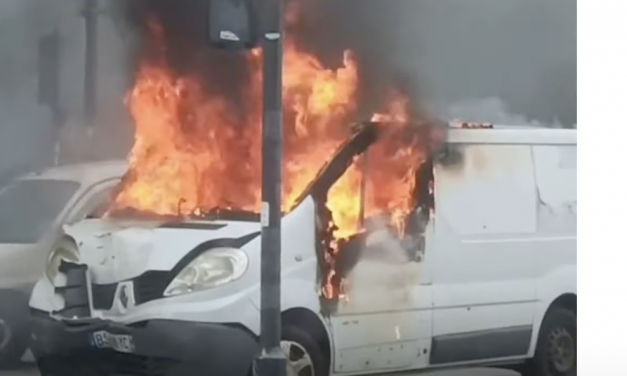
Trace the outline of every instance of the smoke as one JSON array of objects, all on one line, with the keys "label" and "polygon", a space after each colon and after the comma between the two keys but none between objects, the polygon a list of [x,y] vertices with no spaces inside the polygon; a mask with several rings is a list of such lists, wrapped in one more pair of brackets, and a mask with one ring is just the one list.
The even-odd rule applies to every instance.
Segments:
[{"label": "smoke", "polygon": [[[576,2],[569,0],[546,1],[542,0],[477,0],[470,2],[451,0],[427,1],[405,0],[370,0],[348,1],[326,0],[287,0],[288,4],[299,3],[301,17],[296,24],[288,24],[288,32],[298,39],[299,47],[314,53],[329,67],[337,67],[341,62],[343,49],[352,49],[360,61],[360,102],[365,114],[375,109],[393,87],[410,95],[416,110],[434,112],[443,117],[461,117],[473,121],[554,126],[571,126],[576,123]],[[203,1],[189,1],[182,6],[180,2],[164,0],[142,1],[130,1],[126,13],[132,23],[141,25],[149,10],[159,15],[169,35],[173,68],[178,70],[197,69],[200,60],[210,57],[211,61],[200,64],[206,67],[220,66],[220,80],[215,80],[211,72],[203,72],[202,77],[211,77],[212,84],[229,82],[228,86],[218,85],[217,90],[232,90],[246,79],[241,60],[218,53],[188,52],[205,50]]]},{"label": "smoke", "polygon": [[[325,0],[289,0],[300,2],[305,9],[305,18],[288,32],[297,34],[301,47],[313,51],[330,67],[339,65],[344,48],[356,51],[363,77],[360,102],[371,112],[391,85],[411,95],[415,106],[447,117],[459,117],[474,121],[571,126],[577,122],[576,99],[576,2],[571,0],[475,0],[468,2],[453,0],[424,1],[408,0],[369,0],[349,1]],[[37,104],[37,42],[42,35],[57,27],[62,38],[62,54],[61,91],[63,106],[68,115],[68,125],[63,133],[71,159],[76,160],[121,156],[128,150],[132,129],[122,102],[131,80],[132,63],[138,52],[138,30],[125,27],[142,24],[136,16],[144,14],[149,1],[100,0],[104,13],[100,18],[98,97],[100,133],[89,142],[83,134],[81,113],[83,86],[84,25],[80,13],[81,0],[3,0],[0,4],[0,174],[19,167],[44,165],[52,160],[55,131],[49,110]],[[178,1],[151,1],[169,12],[169,21],[183,27],[170,45],[202,43],[203,33],[199,26],[201,12],[185,11]],[[216,52],[211,58],[230,69],[221,71],[222,83],[242,81],[242,61]],[[184,70],[204,57],[181,55],[173,64]],[[215,90],[231,90],[238,85],[223,85]]]},{"label": "smoke", "polygon": [[[510,124],[539,124],[551,126],[576,125],[576,2],[571,0],[477,0],[466,2],[451,0],[427,1],[405,0],[365,0],[353,1],[321,0],[289,0],[300,2],[305,9],[305,18],[288,32],[297,34],[301,47],[313,51],[330,67],[338,66],[344,49],[350,48],[356,52],[363,77],[360,102],[366,114],[378,105],[390,86],[397,87],[409,94],[417,107],[438,113],[443,116]],[[100,1],[104,14],[100,17],[98,75],[99,133],[91,139],[86,138],[81,116],[83,85],[84,25],[80,12],[81,0],[3,0],[0,6],[0,176],[16,169],[39,167],[51,163],[56,133],[49,110],[37,104],[37,44],[40,37],[57,26],[62,39],[61,98],[69,120],[63,133],[69,161],[123,156],[130,145],[132,128],[122,101],[132,79],[132,63],[139,50],[137,29],[125,27],[142,24],[136,16],[145,14],[147,4],[159,3],[170,22],[182,26],[170,45],[181,46],[180,51],[194,51],[183,46],[190,43],[202,44],[202,12],[191,12],[176,1]],[[238,87],[232,83],[247,79],[241,75],[242,60],[215,52],[206,67],[219,65],[230,67],[220,71],[223,85],[213,88],[228,91]],[[198,65],[203,55],[180,54],[174,65],[183,70]]]},{"label": "smoke", "polygon": [[101,159],[124,158],[132,143],[132,124],[124,102],[126,94],[132,84],[134,57],[138,41],[128,28],[120,14],[120,2],[115,0],[97,0],[100,15],[98,19],[97,40],[96,106],[97,112],[93,133],[87,129],[83,113],[85,56],[85,22],[82,16],[83,0],[74,0],[70,1],[54,0],[67,6],[66,11],[58,17],[57,25],[62,35],[62,54],[64,62],[61,73],[61,90],[64,110],[68,113],[68,120],[62,132],[64,162],[76,162]]},{"label": "smoke", "polygon": [[[50,137],[49,132],[40,129],[47,114],[43,110],[33,103],[32,98],[36,91],[36,62],[37,30],[31,26],[37,15],[35,7],[36,0],[8,0],[0,2],[0,69],[0,179],[25,162],[32,150],[41,150],[42,144]],[[28,49],[29,44],[34,47]]]},{"label": "smoke", "polygon": [[576,123],[576,1],[568,0],[478,0],[468,1],[446,0],[431,1],[409,0],[370,0],[348,1],[326,0],[299,0],[307,3],[310,9],[310,21],[304,26],[310,47],[336,55],[340,48],[351,48],[356,51],[369,77],[370,95],[379,91],[384,84],[401,82],[420,105],[447,117],[452,112],[461,116],[470,115],[472,121],[489,121],[495,119],[506,122],[519,122],[570,126]]},{"label": "smoke", "polygon": [[126,119],[123,101],[129,82],[129,52],[132,47],[131,40],[127,41],[115,20],[114,7],[115,1],[99,1],[103,14],[99,19],[98,103],[100,114],[97,124],[107,130],[99,133],[89,147],[82,118],[84,63],[84,20],[81,15],[82,0],[2,0],[0,4],[0,105],[0,178],[30,169],[46,167],[53,163],[57,131],[53,124],[51,110],[37,103],[38,67],[38,44],[40,38],[56,29],[60,37],[61,70],[60,75],[60,104],[67,117],[67,121],[61,133],[67,161],[71,162],[125,155],[131,135],[123,133],[130,128]]},{"label": "smoke", "polygon": [[493,97],[475,100],[473,99],[460,101],[440,110],[444,117],[448,119],[459,119],[472,122],[483,122],[502,125],[545,127],[550,127],[559,128],[563,127],[555,118],[553,123],[543,122],[528,118],[522,115],[513,113],[505,102],[501,98]]}]

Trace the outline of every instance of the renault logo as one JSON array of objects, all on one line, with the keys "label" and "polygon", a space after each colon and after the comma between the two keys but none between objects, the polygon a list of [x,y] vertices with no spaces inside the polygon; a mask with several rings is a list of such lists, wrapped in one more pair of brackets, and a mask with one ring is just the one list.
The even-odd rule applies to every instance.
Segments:
[{"label": "renault logo", "polygon": [[129,300],[127,289],[127,285],[121,285],[119,295],[119,299],[121,303],[124,308],[128,308],[127,307]]}]

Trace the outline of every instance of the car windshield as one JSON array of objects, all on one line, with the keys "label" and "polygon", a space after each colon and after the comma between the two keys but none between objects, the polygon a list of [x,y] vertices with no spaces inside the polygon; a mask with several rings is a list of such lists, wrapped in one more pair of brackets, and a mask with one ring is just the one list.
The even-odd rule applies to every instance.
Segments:
[{"label": "car windshield", "polygon": [[34,180],[18,180],[8,185],[0,190],[0,243],[9,244],[26,244],[35,243],[41,239],[50,228],[63,209],[81,185],[77,181],[36,179]]}]

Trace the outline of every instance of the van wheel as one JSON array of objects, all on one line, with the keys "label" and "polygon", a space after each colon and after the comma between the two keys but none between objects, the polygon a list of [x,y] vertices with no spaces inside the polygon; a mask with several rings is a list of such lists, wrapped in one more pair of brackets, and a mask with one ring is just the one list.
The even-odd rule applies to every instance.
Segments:
[{"label": "van wheel", "polygon": [[28,300],[24,295],[19,292],[11,290],[0,290],[0,369],[4,370],[18,368],[21,364],[21,358],[24,354],[28,344],[30,332],[29,331]]},{"label": "van wheel", "polygon": [[323,352],[318,344],[311,335],[299,328],[291,326],[285,326],[282,331],[281,348],[287,359],[287,376],[329,376],[329,371],[325,357]]},{"label": "van wheel", "polygon": [[576,376],[577,372],[577,358],[576,354],[577,332],[577,325],[576,314],[568,310],[561,308],[550,309],[542,324],[539,335],[534,358],[525,368],[521,374],[524,376]]}]

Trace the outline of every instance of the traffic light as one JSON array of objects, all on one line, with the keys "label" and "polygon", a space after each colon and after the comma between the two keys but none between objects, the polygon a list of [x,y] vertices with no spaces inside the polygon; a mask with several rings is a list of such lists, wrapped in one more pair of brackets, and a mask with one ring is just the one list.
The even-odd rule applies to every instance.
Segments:
[{"label": "traffic light", "polygon": [[257,27],[257,10],[253,4],[253,0],[209,0],[207,23],[208,37],[210,44],[217,48],[232,50],[253,49],[257,44],[259,31]]}]

